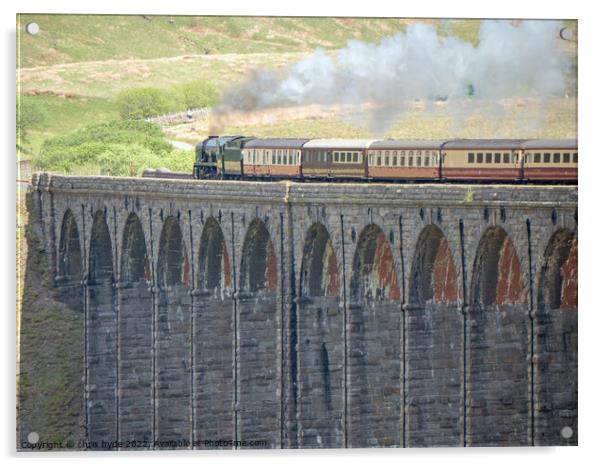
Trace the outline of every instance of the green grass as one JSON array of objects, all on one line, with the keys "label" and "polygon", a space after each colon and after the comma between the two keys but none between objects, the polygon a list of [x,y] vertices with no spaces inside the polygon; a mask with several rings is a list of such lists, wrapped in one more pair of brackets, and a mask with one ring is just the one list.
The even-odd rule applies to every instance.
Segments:
[{"label": "green grass", "polygon": [[318,46],[330,49],[340,48],[351,38],[373,41],[404,29],[407,21],[402,19],[322,18],[223,17],[161,16],[151,16],[146,19],[141,15],[121,16],[97,15],[39,15],[25,14],[19,16],[20,32],[28,22],[37,22],[41,28],[37,36],[20,33],[21,54],[19,58],[21,67],[39,66],[87,61],[120,60],[135,58],[149,59],[194,54],[204,54],[286,52],[308,51]]},{"label": "green grass", "polygon": [[24,158],[30,158],[35,157],[45,139],[61,134],[66,134],[82,127],[92,122],[104,122],[119,118],[115,103],[112,99],[100,98],[62,97],[51,95],[39,95],[35,96],[20,96],[24,100],[30,100],[39,104],[46,110],[46,116],[43,121],[31,127],[26,141],[23,141],[22,147],[25,151]]}]

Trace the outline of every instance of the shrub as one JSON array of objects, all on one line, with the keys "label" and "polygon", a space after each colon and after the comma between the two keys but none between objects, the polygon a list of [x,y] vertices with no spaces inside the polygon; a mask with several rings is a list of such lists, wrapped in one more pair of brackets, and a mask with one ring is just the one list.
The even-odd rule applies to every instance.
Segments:
[{"label": "shrub", "polygon": [[168,97],[165,92],[159,89],[147,87],[149,88],[137,88],[125,90],[118,94],[116,101],[120,116],[124,119],[142,119],[164,114],[170,111],[170,102]]},{"label": "shrub", "polygon": [[132,176],[141,174],[144,169],[165,167],[175,171],[190,171],[193,161],[193,155],[185,155],[186,151],[174,151],[171,145],[166,141],[162,132],[158,125],[144,121],[125,120],[92,125],[76,131],[66,136],[53,138],[44,142],[35,164],[37,169],[73,174],[90,174],[120,176]]},{"label": "shrub", "polygon": [[207,81],[199,80],[195,80],[184,84],[179,87],[181,101],[185,109],[201,108],[214,106],[217,104],[219,97],[219,93],[216,87]]}]

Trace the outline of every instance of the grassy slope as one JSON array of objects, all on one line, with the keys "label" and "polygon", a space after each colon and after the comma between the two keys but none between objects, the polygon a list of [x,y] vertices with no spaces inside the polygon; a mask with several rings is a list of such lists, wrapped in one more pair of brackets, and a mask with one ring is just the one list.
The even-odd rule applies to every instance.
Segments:
[{"label": "grassy slope", "polygon": [[[395,19],[198,17],[167,17],[118,16],[23,15],[20,19],[22,25],[34,20],[40,24],[41,30],[37,36],[21,34],[20,76],[21,92],[38,101],[48,108],[49,119],[33,130],[25,147],[34,155],[45,138],[71,131],[89,123],[117,117],[113,97],[124,88],[147,86],[166,88],[195,79],[206,79],[222,89],[246,78],[256,68],[283,69],[320,46],[333,53],[351,38],[374,41],[404,29],[415,20]],[[270,124],[234,126],[227,131],[263,135],[295,135],[302,131],[307,136],[355,137],[367,131],[336,119],[313,118],[299,124],[293,121]],[[422,137],[459,135],[453,123],[436,114],[421,114],[414,112],[401,119],[387,134],[392,137]],[[544,128],[529,128],[529,136],[567,137],[576,134],[576,122],[570,113],[576,108],[574,100],[535,107],[543,116],[541,122],[554,122]],[[480,20],[420,20],[434,24],[441,36],[453,35],[477,45]],[[482,124],[482,136],[509,136],[520,132],[520,122],[502,122],[502,131],[498,130],[498,122],[485,118],[473,118],[462,132],[465,137],[477,135]],[[183,136],[172,131],[173,138],[193,142],[204,134]],[[576,57],[576,47],[568,42],[564,44],[570,57]],[[552,111],[561,107],[560,113]]]},{"label": "grassy slope", "polygon": [[238,17],[224,17],[152,16],[145,20],[144,16],[21,15],[20,20],[22,25],[35,21],[41,26],[38,36],[21,35],[21,47],[24,52],[21,58],[21,67],[28,67],[87,61],[121,60],[135,58],[147,59],[195,54],[207,54],[310,51],[317,47],[329,49],[341,48],[351,38],[372,41],[405,29],[409,20],[395,19],[310,18]]},{"label": "grassy slope", "polygon": [[37,22],[41,27],[38,35],[19,34],[18,53],[20,92],[47,107],[48,119],[33,129],[23,146],[30,156],[36,153],[45,138],[71,131],[91,122],[105,121],[118,116],[113,99],[116,94],[126,88],[148,86],[168,88],[180,83],[196,79],[208,80],[222,89],[244,78],[251,69],[262,67],[281,68],[319,47],[334,49],[341,47],[351,38],[374,41],[383,36],[404,30],[409,21],[395,19],[291,18],[195,17],[151,17],[149,21],[141,16],[20,15],[18,28],[21,32],[28,22]]},{"label": "grassy slope", "polygon": [[17,303],[17,320],[20,332],[20,363],[18,369],[19,386],[18,391],[18,419],[19,443],[25,441],[29,432],[37,432],[42,442],[63,442],[63,448],[72,448],[82,439],[83,411],[82,379],[83,371],[83,315],[71,310],[57,300],[51,285],[52,278],[49,272],[44,249],[32,226],[27,224],[28,218],[25,196],[20,196],[18,206],[20,224],[17,231],[18,250],[17,255],[18,290]]}]

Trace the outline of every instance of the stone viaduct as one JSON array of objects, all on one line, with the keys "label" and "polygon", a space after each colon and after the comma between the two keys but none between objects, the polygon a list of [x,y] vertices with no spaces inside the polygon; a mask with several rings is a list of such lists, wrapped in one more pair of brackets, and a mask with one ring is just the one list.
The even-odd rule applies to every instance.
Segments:
[{"label": "stone viaduct", "polygon": [[[35,174],[29,193],[60,298],[84,316],[85,418],[88,441],[137,441],[140,448],[216,448],[208,441],[229,440],[240,446],[268,448],[556,445],[577,444],[577,186],[268,183],[62,176]],[[560,433],[567,425],[574,432],[570,439]]]}]

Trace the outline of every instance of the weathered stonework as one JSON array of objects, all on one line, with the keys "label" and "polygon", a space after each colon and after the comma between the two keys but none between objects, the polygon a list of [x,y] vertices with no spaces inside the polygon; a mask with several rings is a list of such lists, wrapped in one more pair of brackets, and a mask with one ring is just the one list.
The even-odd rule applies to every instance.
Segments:
[{"label": "weathered stonework", "polygon": [[[89,441],[137,441],[135,448],[231,448],[230,440],[242,448],[397,447],[577,444],[577,187],[552,186],[500,186],[264,183],[34,175],[30,192],[59,294],[68,305],[84,314],[86,424]],[[559,432],[568,425],[574,434],[566,440]]]}]

